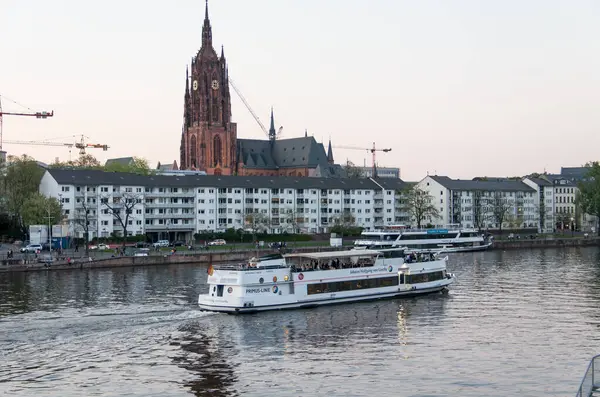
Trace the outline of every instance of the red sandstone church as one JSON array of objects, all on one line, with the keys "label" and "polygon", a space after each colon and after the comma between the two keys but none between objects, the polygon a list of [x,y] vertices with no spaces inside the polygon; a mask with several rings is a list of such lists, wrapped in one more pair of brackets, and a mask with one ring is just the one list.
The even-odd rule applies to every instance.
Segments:
[{"label": "red sandstone church", "polygon": [[219,57],[212,46],[212,31],[208,14],[207,3],[202,33],[202,45],[196,56],[192,58],[191,74],[186,70],[186,83],[184,105],[184,124],[182,130],[179,169],[205,171],[211,175],[267,175],[339,177],[344,175],[343,167],[334,164],[331,141],[326,154],[324,146],[305,133],[302,137],[286,139],[277,139],[272,111],[269,140],[237,139],[237,124],[231,121],[231,99],[229,87],[228,68],[223,48]]}]

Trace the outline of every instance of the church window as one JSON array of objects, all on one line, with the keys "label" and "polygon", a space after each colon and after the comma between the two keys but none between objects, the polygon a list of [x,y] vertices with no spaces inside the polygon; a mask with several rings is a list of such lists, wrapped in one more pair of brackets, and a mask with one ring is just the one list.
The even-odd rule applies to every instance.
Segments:
[{"label": "church window", "polygon": [[212,118],[213,122],[218,122],[219,120],[219,112],[218,107],[215,103],[212,108]]},{"label": "church window", "polygon": [[197,146],[196,137],[192,135],[190,142],[190,164],[192,168],[197,168]]},{"label": "church window", "polygon": [[214,163],[213,161],[213,166],[221,165],[222,163],[222,145],[221,140],[219,136],[214,137],[213,150],[213,157]]}]

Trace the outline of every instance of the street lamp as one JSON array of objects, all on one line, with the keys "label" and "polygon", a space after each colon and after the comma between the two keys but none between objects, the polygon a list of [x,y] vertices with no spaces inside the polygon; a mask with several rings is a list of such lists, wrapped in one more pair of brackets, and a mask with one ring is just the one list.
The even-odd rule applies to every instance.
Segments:
[{"label": "street lamp", "polygon": [[572,217],[570,218],[571,224],[570,223],[571,231],[571,235],[573,238],[574,232],[574,218]]}]

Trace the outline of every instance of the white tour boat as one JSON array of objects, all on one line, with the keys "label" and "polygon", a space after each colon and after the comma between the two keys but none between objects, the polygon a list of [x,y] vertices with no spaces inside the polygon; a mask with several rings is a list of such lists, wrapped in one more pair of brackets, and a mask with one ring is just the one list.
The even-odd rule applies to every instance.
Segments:
[{"label": "white tour boat", "polygon": [[390,227],[382,230],[372,231],[363,231],[359,239],[354,242],[355,248],[377,249],[395,247],[405,247],[409,249],[421,250],[424,249],[435,250],[448,253],[453,252],[458,252],[479,251],[488,249],[492,244],[492,239],[486,237],[475,229],[467,229],[458,227],[454,225],[449,225],[449,227],[440,229],[410,229],[402,226]]},{"label": "white tour boat", "polygon": [[433,254],[411,254],[406,257],[403,248],[381,250],[359,250],[303,253],[283,255],[277,254],[251,259],[249,263],[234,265],[210,266],[208,270],[208,280],[209,292],[199,296],[199,305],[202,310],[232,313],[241,313],[283,309],[308,308],[324,305],[431,293],[445,290],[455,279],[454,275],[446,271],[447,257],[439,259]]}]

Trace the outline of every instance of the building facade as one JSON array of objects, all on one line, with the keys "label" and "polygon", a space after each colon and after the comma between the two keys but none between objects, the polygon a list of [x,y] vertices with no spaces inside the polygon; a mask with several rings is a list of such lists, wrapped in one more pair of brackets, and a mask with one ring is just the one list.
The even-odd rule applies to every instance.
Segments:
[{"label": "building facade", "polygon": [[263,140],[253,139],[238,139],[237,124],[232,121],[230,86],[227,61],[222,46],[219,57],[213,47],[212,38],[212,29],[208,14],[207,3],[202,31],[202,44],[200,49],[192,59],[190,69],[186,70],[183,125],[180,146],[180,158],[179,169],[184,170],[201,170],[210,175],[300,176],[344,177],[343,168],[334,164],[331,142],[327,153],[323,145],[305,133],[303,137],[280,139],[275,128],[274,114],[272,109],[268,139]]},{"label": "building facade", "polygon": [[542,174],[534,176],[529,176],[524,179],[524,182],[536,190],[540,196],[540,210],[540,216],[543,216],[544,222],[540,222],[540,228],[546,232],[553,232],[559,230],[593,231],[597,226],[598,218],[582,212],[577,202],[577,196],[579,192],[578,184],[586,179],[588,170],[586,167],[561,167],[561,174]]},{"label": "building facade", "polygon": [[89,221],[89,238],[123,235],[124,229],[119,218],[125,222],[127,235],[146,235],[153,241],[163,238],[191,240],[195,233],[224,231],[229,228],[248,229],[256,228],[259,222],[260,229],[272,233],[327,233],[332,226],[340,224],[354,225],[372,229],[409,221],[407,212],[399,192],[406,186],[400,179],[381,178],[377,179],[269,177],[265,176],[140,175],[77,169],[48,169],[43,177],[40,186],[40,193],[60,200],[73,236],[84,237],[83,224]]},{"label": "building facade", "polygon": [[421,189],[428,192],[439,212],[439,217],[426,220],[435,226],[458,225],[467,228],[489,229],[526,228],[534,228],[538,226],[538,217],[536,209],[538,204],[536,190],[521,181],[509,180],[455,180],[445,176],[427,176],[416,185]]}]

